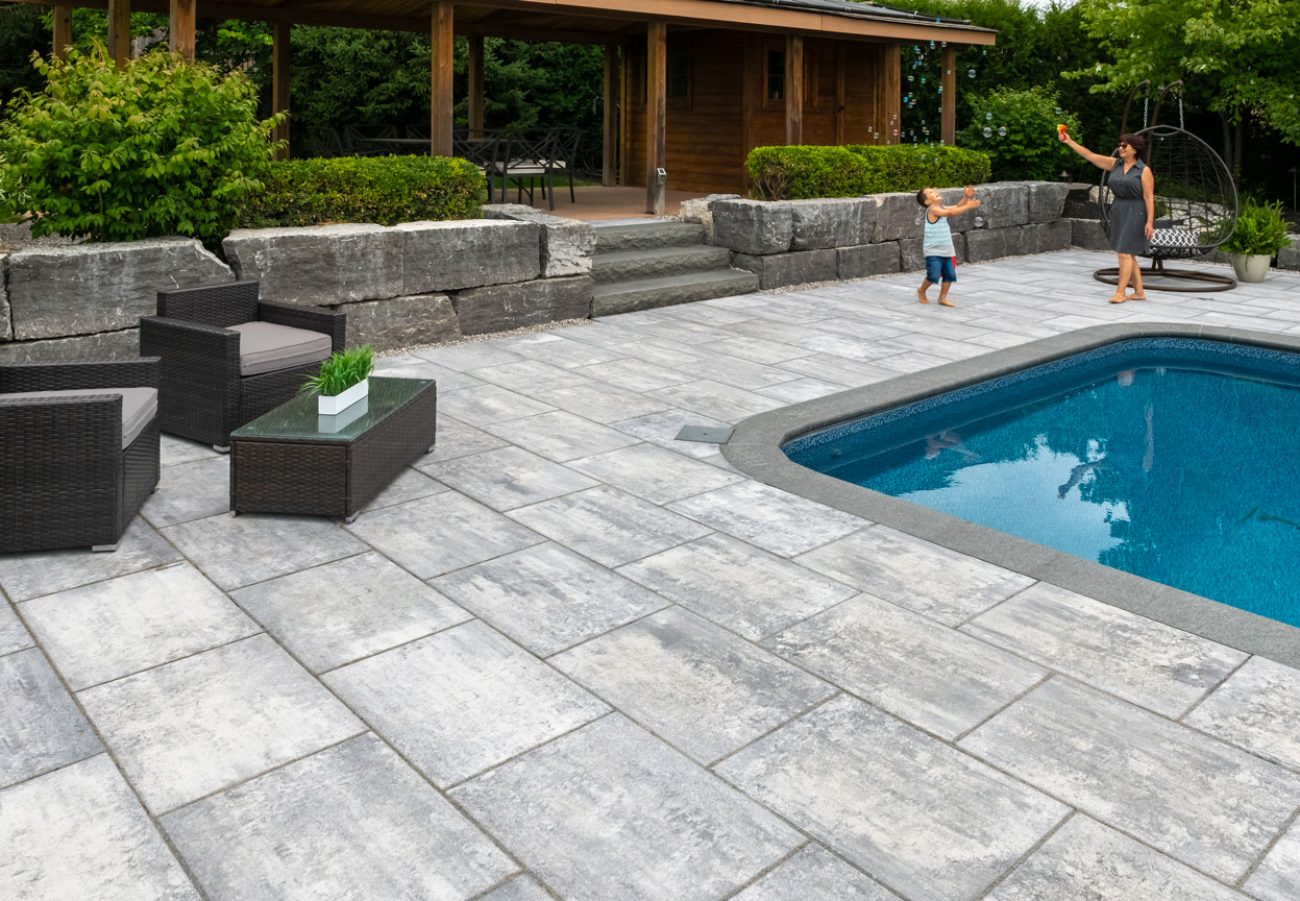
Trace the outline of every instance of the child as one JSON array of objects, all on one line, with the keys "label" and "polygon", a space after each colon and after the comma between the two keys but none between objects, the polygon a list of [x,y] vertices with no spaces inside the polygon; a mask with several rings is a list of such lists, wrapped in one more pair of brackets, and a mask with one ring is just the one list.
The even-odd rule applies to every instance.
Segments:
[{"label": "child", "polygon": [[938,189],[930,188],[921,189],[917,194],[917,202],[926,209],[922,252],[925,258],[926,277],[917,291],[920,303],[925,304],[930,302],[926,293],[930,285],[943,281],[938,301],[942,306],[955,307],[947,298],[951,285],[956,280],[955,255],[950,226],[946,218],[957,215],[980,206],[980,201],[974,197],[974,186],[966,185],[962,202],[953,207],[943,207]]}]

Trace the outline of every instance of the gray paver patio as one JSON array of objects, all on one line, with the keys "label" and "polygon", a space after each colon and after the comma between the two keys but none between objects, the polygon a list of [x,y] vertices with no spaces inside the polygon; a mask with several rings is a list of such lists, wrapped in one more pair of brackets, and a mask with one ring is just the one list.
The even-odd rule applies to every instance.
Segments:
[{"label": "gray paver patio", "polygon": [[[84,899],[380,896],[499,901],[593,898],[969,901],[1077,898],[1295,901],[1300,863],[1300,672],[1181,632],[925,542],[762,487],[730,467],[715,444],[676,441],[682,425],[729,425],[751,412],[1102,321],[1224,323],[1293,334],[1300,330],[1300,275],[1273,272],[1262,285],[1112,307],[1090,275],[1108,256],[1075,251],[963,267],[954,310],[915,304],[916,273],[671,307],[380,358],[383,374],[439,380],[438,442],[350,527],[326,519],[224,515],[226,459],[205,446],[165,436],[160,489],[112,555],[74,551],[0,557],[0,771],[0,898]],[[1043,673],[1053,674],[1025,695],[1014,690]]]},{"label": "gray paver patio", "polygon": [[722,783],[621,716],[615,713],[463,785],[451,794],[526,864],[567,899],[661,899],[671,901],[717,898],[742,885],[801,841],[799,834],[750,799]]},{"label": "gray paver patio", "polygon": [[200,897],[108,756],[100,754],[0,792],[0,897],[8,899],[43,898],[64,901],[189,901]]},{"label": "gray paver patio", "polygon": [[245,616],[226,596],[186,562],[72,589],[25,603],[22,611],[33,631],[72,689],[79,690],[257,633],[262,629]]},{"label": "gray paver patio", "polygon": [[312,899],[465,898],[484,890],[518,869],[508,857],[375,736],[366,734],[175,811],[163,817],[164,827],[211,899]]}]

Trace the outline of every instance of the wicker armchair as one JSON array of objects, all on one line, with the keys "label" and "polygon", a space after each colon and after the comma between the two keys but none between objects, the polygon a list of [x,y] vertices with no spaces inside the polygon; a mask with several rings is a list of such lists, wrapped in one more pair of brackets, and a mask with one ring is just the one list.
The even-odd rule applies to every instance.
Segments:
[{"label": "wicker armchair", "polygon": [[[146,400],[133,404],[135,420],[124,436],[124,396],[110,393],[68,393],[116,388],[158,388],[161,372],[157,358],[121,362],[55,363],[0,366],[0,553],[89,546],[96,550],[112,550],[144,501],[155,490],[159,476],[159,420],[151,392],[134,392]],[[65,392],[55,396],[31,396],[29,392]]]},{"label": "wicker armchair", "polygon": [[319,367],[319,360],[271,371],[246,374],[241,366],[241,333],[232,327],[259,321],[328,335],[333,353],[345,348],[346,315],[321,309],[259,302],[256,281],[244,281],[158,293],[158,315],[140,319],[140,353],[162,357],[162,380],[159,398],[162,431],[210,444],[222,451],[228,449],[230,432],[290,399]]}]

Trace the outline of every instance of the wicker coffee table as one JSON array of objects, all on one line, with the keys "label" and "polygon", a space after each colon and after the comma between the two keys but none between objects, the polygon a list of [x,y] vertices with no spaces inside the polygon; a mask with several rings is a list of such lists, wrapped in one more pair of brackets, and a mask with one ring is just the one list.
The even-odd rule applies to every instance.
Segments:
[{"label": "wicker coffee table", "polygon": [[276,513],[339,516],[351,522],[404,468],[433,448],[435,442],[436,382],[427,379],[371,378],[367,401],[332,417],[318,416],[315,396],[298,396],[231,433],[231,506],[235,513]]}]

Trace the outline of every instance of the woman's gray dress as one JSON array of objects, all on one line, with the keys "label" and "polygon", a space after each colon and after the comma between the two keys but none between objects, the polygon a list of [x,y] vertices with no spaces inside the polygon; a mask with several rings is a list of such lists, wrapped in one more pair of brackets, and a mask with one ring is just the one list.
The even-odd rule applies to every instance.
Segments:
[{"label": "woman's gray dress", "polygon": [[1146,167],[1141,160],[1136,161],[1128,173],[1124,172],[1122,160],[1118,160],[1108,177],[1108,185],[1113,194],[1114,200],[1110,212],[1110,237],[1113,249],[1118,253],[1145,255],[1148,251],[1148,242],[1145,236],[1146,212],[1141,177]]}]

